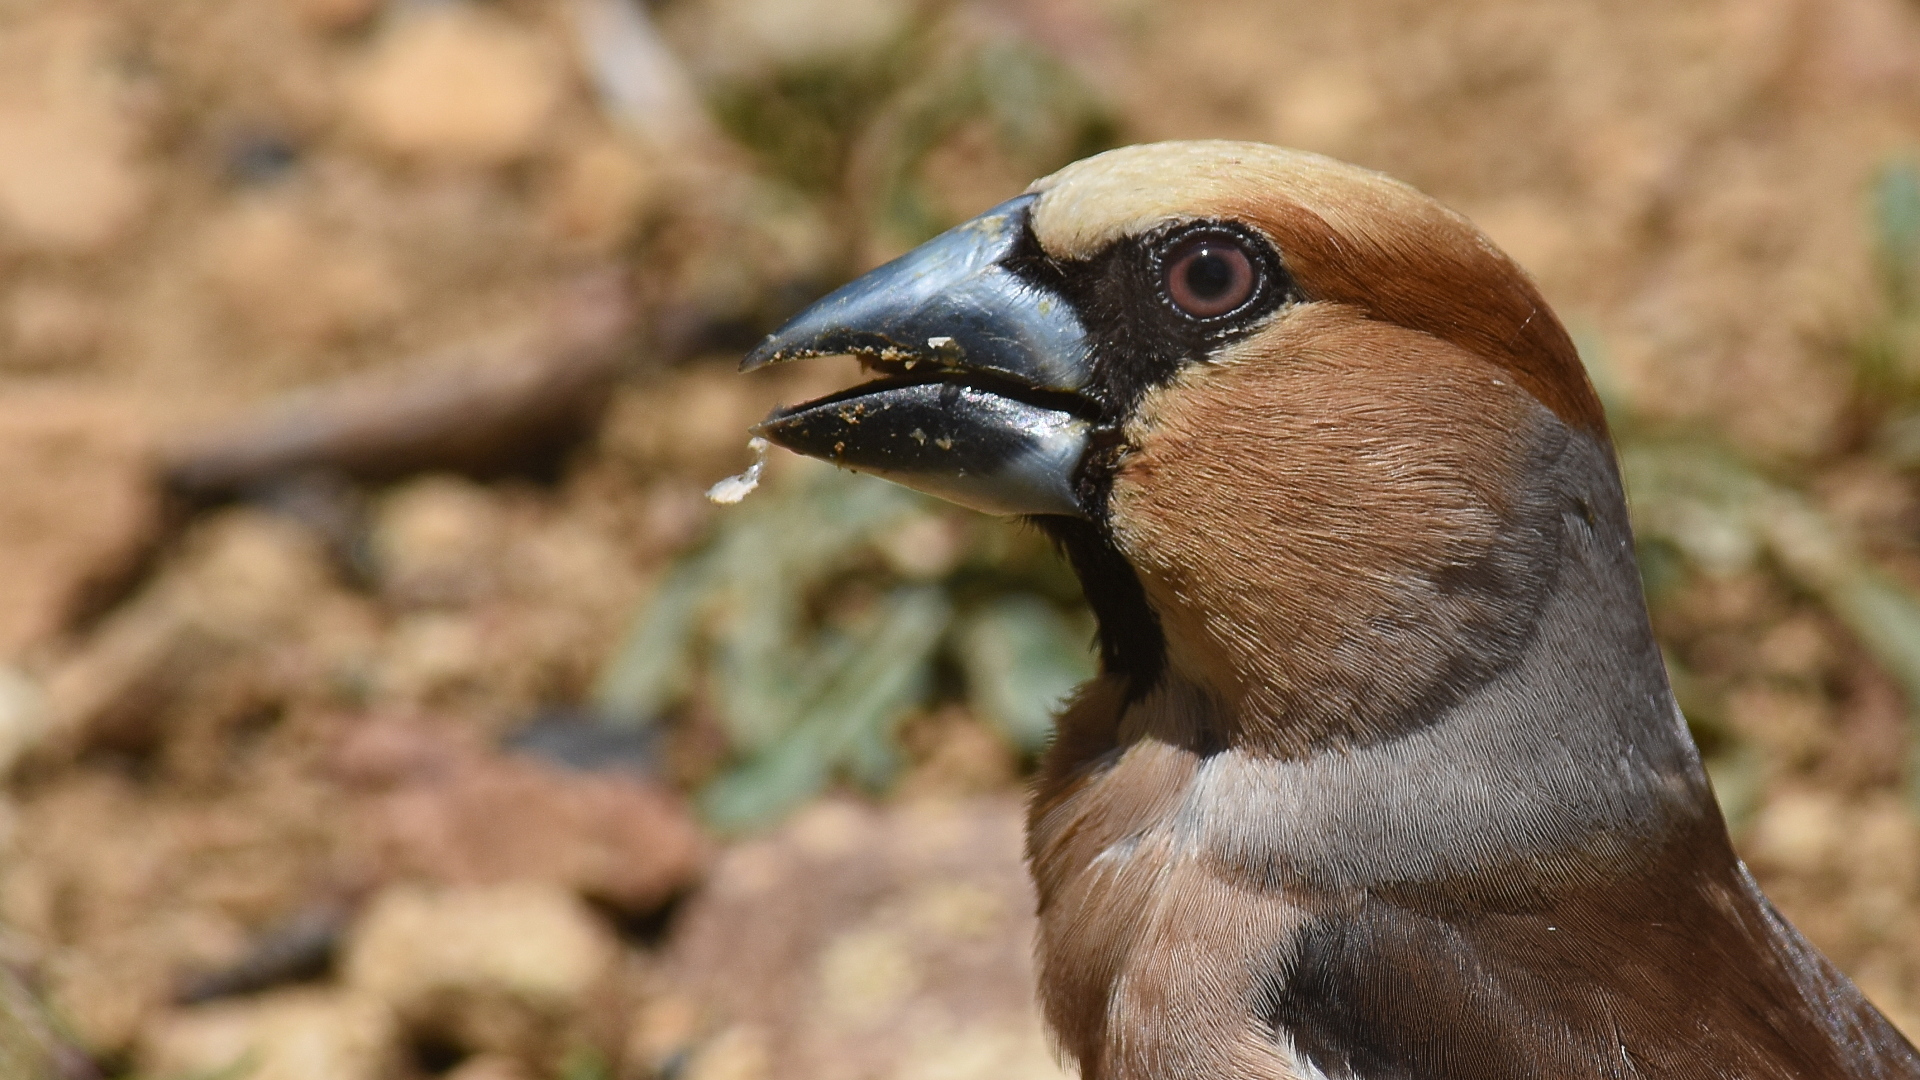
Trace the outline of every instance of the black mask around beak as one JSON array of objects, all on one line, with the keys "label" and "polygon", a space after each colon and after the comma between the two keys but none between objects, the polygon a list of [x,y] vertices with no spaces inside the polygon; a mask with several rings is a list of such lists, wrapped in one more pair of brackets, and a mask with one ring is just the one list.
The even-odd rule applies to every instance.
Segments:
[{"label": "black mask around beak", "polygon": [[881,477],[988,513],[1086,516],[1074,480],[1092,428],[1081,405],[1090,373],[1089,340],[1073,308],[1060,296],[1017,275],[1005,264],[1024,237],[1033,194],[1009,201],[840,288],[805,310],[744,358],[742,371],[809,356],[855,354],[884,377],[823,399],[775,411],[755,432],[789,450]]}]

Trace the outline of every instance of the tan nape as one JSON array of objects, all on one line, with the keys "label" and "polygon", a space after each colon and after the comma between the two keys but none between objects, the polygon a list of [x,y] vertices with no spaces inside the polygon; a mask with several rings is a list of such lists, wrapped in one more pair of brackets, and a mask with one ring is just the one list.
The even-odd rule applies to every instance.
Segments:
[{"label": "tan nape", "polygon": [[1525,471],[1569,437],[1501,368],[1428,335],[1368,319],[1348,306],[1311,304],[1293,308],[1268,329],[1148,395],[1126,435],[1136,449],[1121,460],[1109,510],[1116,544],[1137,571],[1165,630],[1172,669],[1215,695],[1236,727],[1228,741],[1291,757],[1323,743],[1379,738],[1476,653],[1496,664],[1531,622],[1544,580],[1537,567],[1518,563],[1526,539],[1558,526],[1559,511],[1520,479]]},{"label": "tan nape", "polygon": [[1186,220],[1225,218],[1248,220],[1258,216],[1258,203],[1281,197],[1321,216],[1329,228],[1345,232],[1373,228],[1379,220],[1407,214],[1450,213],[1416,190],[1385,175],[1316,154],[1251,142],[1205,140],[1128,146],[1083,159],[1033,183],[1028,190],[1041,193],[1030,218],[1036,239],[1049,254],[1066,259],[1085,258],[1123,237],[1143,234],[1161,225]]},{"label": "tan nape", "polygon": [[1193,220],[1232,220],[1254,228],[1274,243],[1290,273],[1310,299],[1355,306],[1373,318],[1425,332],[1502,365],[1531,394],[1573,426],[1606,437],[1604,413],[1568,335],[1525,273],[1465,218],[1411,187],[1383,175],[1310,153],[1253,143],[1200,141],[1129,146],[1083,160],[1031,185],[1039,193],[1030,224],[1042,248],[1059,259],[1086,258],[1121,238],[1147,234],[1162,226]]}]

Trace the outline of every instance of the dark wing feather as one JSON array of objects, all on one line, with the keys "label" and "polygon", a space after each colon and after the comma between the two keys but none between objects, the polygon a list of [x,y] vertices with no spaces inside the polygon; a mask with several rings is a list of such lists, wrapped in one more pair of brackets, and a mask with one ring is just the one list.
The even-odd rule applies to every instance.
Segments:
[{"label": "dark wing feather", "polygon": [[1770,906],[1728,848],[1716,814],[1618,881],[1567,883],[1552,895],[1491,905],[1457,882],[1361,893],[1334,903],[1297,938],[1267,986],[1267,1017],[1280,1036],[1329,1077],[1365,1080],[1649,1080],[1920,1079],[1920,1053]]}]

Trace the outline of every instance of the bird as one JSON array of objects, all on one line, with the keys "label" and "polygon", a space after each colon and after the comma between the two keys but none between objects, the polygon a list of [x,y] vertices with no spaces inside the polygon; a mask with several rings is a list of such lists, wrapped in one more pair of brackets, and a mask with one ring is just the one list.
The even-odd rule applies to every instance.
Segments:
[{"label": "bird", "polygon": [[743,369],[833,353],[859,356],[873,378],[827,397],[777,409],[755,431],[774,444],[994,514],[1024,517],[1059,544],[1097,620],[1098,674],[1062,708],[1030,794],[1026,856],[1036,890],[1038,995],[1056,1045],[1086,1080],[1505,1080],[1509,1078],[1920,1078],[1916,1048],[1770,904],[1735,851],[1649,625],[1617,461],[1603,409],[1569,335],[1526,273],[1462,215],[1388,176],[1310,153],[1244,142],[1190,141],[1125,146],[1083,160],[820,299],[747,354]]}]

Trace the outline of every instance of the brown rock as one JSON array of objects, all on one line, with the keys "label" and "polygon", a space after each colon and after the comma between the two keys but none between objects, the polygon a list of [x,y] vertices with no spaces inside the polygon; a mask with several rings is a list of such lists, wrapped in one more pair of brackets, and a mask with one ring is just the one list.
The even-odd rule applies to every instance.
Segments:
[{"label": "brown rock", "polygon": [[388,718],[363,725],[342,745],[334,760],[344,779],[386,790],[363,801],[367,817],[364,829],[387,876],[411,876],[450,884],[477,885],[527,881],[551,882],[636,914],[653,911],[694,881],[704,862],[704,839],[680,803],[656,787],[629,775],[568,773],[529,758],[486,751],[456,733],[420,720]]},{"label": "brown rock", "polygon": [[555,884],[523,883],[460,889],[431,889],[409,885],[394,886],[377,897],[353,933],[342,968],[348,987],[388,1006],[416,1031],[431,1032],[470,1052],[500,1054],[519,1060],[538,1060],[553,1050],[554,1035],[588,1008],[596,989],[615,974],[619,946],[575,895]]},{"label": "brown rock", "polygon": [[383,594],[407,606],[462,604],[492,594],[505,530],[504,513],[497,495],[485,487],[452,475],[433,475],[400,486],[381,500],[370,535],[370,550]]},{"label": "brown rock", "polygon": [[279,991],[251,1000],[195,1007],[164,1014],[149,1025],[136,1052],[144,1074],[159,1076],[212,1076],[251,1063],[244,1073],[252,1080],[376,1080],[385,1074],[394,1055],[397,1032],[391,1012],[377,999],[336,990],[299,990]]},{"label": "brown rock", "polygon": [[16,288],[7,301],[4,316],[0,323],[0,365],[23,370],[42,370],[73,364],[87,357],[96,347],[109,312],[94,298],[71,288],[28,282]]},{"label": "brown rock", "polygon": [[468,5],[442,5],[400,17],[383,34],[348,92],[353,120],[375,143],[396,154],[457,163],[494,164],[531,154],[563,92],[564,70],[557,57],[525,29],[499,16]]},{"label": "brown rock", "polygon": [[657,171],[632,144],[611,138],[585,140],[565,153],[548,199],[546,214],[550,229],[561,239],[593,251],[610,251],[625,240],[663,192]]},{"label": "brown rock", "polygon": [[21,672],[11,668],[0,666],[0,776],[6,775],[20,758],[40,742],[47,732],[50,717],[44,692],[39,684]]},{"label": "brown rock", "polygon": [[77,609],[88,606],[95,591],[121,578],[141,555],[158,527],[157,503],[148,481],[146,420],[135,403],[94,394],[57,390],[14,390],[0,396],[0,460],[8,463],[9,480],[0,489],[0,551],[5,551],[9,571],[0,578],[0,661],[60,633]]},{"label": "brown rock", "polygon": [[[817,803],[770,837],[737,845],[719,859],[707,887],[690,899],[671,950],[672,969],[722,1026],[691,1053],[689,1075],[742,1078],[773,1075],[800,1080],[848,1075],[975,1078],[1056,1078],[1063,1076],[1046,1047],[1033,999],[1031,890],[1020,855],[1020,805],[1014,797],[957,801],[926,799],[883,811],[840,800]],[[636,1029],[629,1052],[659,1042]]]},{"label": "brown rock", "polygon": [[1815,791],[1796,791],[1779,794],[1768,800],[1756,816],[1746,838],[1747,855],[1755,864],[1805,878],[1830,873],[1844,856],[1846,841],[1853,826],[1851,809],[1832,793]]},{"label": "brown rock", "polygon": [[30,249],[58,253],[86,253],[102,249],[123,235],[143,211],[151,181],[135,155],[138,130],[122,102],[123,91],[112,74],[111,29],[104,21],[64,10],[0,33],[0,234]]},{"label": "brown rock", "polygon": [[287,0],[293,12],[300,22],[317,31],[336,32],[352,29],[365,23],[381,8],[381,0]]},{"label": "brown rock", "polygon": [[680,27],[692,41],[696,63],[708,73],[735,76],[756,74],[771,68],[823,65],[871,54],[896,40],[914,16],[914,5],[897,0],[724,0],[695,7]]},{"label": "brown rock", "polygon": [[448,1080],[534,1080],[534,1075],[514,1058],[495,1053],[484,1053],[471,1056],[445,1075]]},{"label": "brown rock", "polygon": [[276,191],[252,195],[208,223],[199,260],[208,282],[238,320],[267,338],[314,344],[328,344],[381,328],[406,309],[406,281],[395,268],[390,254],[364,236],[345,234],[311,218],[288,192]]},{"label": "brown rock", "polygon": [[83,647],[54,666],[47,681],[51,729],[48,752],[59,756],[104,747],[128,751],[163,750],[167,765],[185,770],[180,776],[207,777],[226,759],[231,724],[259,711],[274,698],[279,677],[269,658],[275,649],[296,640],[338,590],[326,552],[316,537],[291,520],[251,509],[237,509],[207,519],[184,538],[181,550],[143,591],[119,608],[90,635]]},{"label": "brown rock", "polygon": [[346,983],[405,1012],[444,991],[467,990],[502,994],[538,1008],[566,1011],[577,1007],[614,961],[616,945],[589,910],[563,887],[523,882],[483,887],[435,889],[409,885],[394,886],[377,897],[354,932],[344,967]]}]

